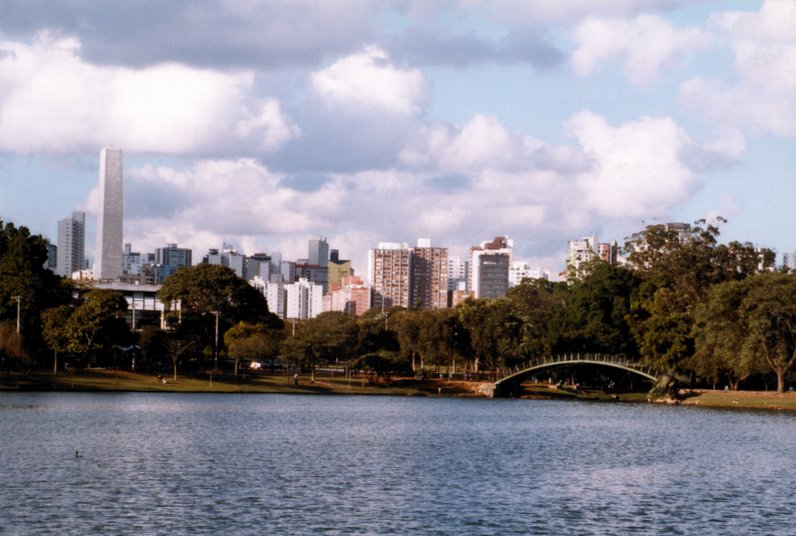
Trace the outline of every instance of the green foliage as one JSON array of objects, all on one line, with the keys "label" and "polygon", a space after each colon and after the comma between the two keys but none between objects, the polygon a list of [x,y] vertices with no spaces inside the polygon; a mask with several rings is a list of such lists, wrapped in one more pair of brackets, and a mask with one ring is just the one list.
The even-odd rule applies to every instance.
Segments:
[{"label": "green foliage", "polygon": [[232,326],[241,321],[264,324],[275,329],[281,329],[283,325],[282,321],[268,311],[267,303],[263,295],[228,267],[206,264],[194,265],[196,266],[182,268],[166,279],[159,293],[159,297],[170,311],[180,304],[179,322],[175,325],[182,340],[199,340],[210,356],[214,353],[217,331],[219,343],[223,341],[223,334]]},{"label": "green foliage", "polygon": [[394,374],[409,374],[411,371],[405,359],[395,352],[381,351],[383,352],[368,353],[359,358],[355,363],[354,366],[367,372],[370,383],[375,383],[382,380],[389,385]]},{"label": "green foliage", "polygon": [[341,312],[328,312],[321,314],[314,318],[297,322],[295,333],[283,340],[280,346],[280,354],[290,364],[307,371],[313,371],[318,365],[349,361],[358,357],[358,333],[357,322],[351,317]]},{"label": "green foliage", "polygon": [[275,360],[279,354],[279,345],[284,335],[284,330],[276,329],[263,323],[256,324],[241,322],[231,328],[225,333],[224,338],[229,354],[235,359],[235,373],[237,374],[241,360],[248,359],[252,361],[263,360]]},{"label": "green foliage", "polygon": [[7,359],[16,364],[29,362],[29,356],[24,348],[23,339],[16,331],[15,327],[9,324],[0,324],[0,357]]},{"label": "green foliage", "polygon": [[69,341],[68,350],[78,353],[88,353],[109,352],[114,345],[128,344],[131,339],[129,329],[124,319],[128,304],[120,292],[106,289],[95,289],[88,292],[81,303],[69,317],[66,326],[66,335]]},{"label": "green foliage", "polygon": [[19,308],[21,331],[23,338],[25,355],[38,355],[45,346],[41,328],[41,312],[48,308],[68,303],[70,298],[70,289],[60,278],[44,267],[47,260],[47,242],[41,235],[31,235],[27,227],[17,227],[12,223],[3,224],[0,220],[0,324],[13,325],[16,332],[17,310],[17,300],[13,297],[19,297]]},{"label": "green foliage", "polygon": [[725,245],[718,242],[719,230],[718,225],[726,221],[719,217],[715,224],[708,224],[703,220],[698,221],[687,231],[678,230],[665,225],[652,225],[631,237],[624,247],[628,259],[643,281],[634,297],[633,317],[630,322],[637,345],[643,356],[652,364],[660,368],[673,368],[684,364],[694,353],[693,327],[695,308],[704,301],[713,286],[728,281],[738,281],[773,266],[773,254],[770,250],[758,251],[750,244],[735,242]]},{"label": "green foliage", "polygon": [[563,308],[565,323],[564,329],[560,331],[561,340],[558,347],[561,351],[593,352],[634,357],[638,356],[638,349],[634,343],[630,322],[632,310],[632,296],[640,281],[637,275],[625,268],[600,262],[592,266],[587,277],[572,284]]},{"label": "green foliage", "polygon": [[793,368],[796,357],[796,276],[787,274],[767,273],[748,280],[748,292],[741,303],[739,311],[745,326],[747,335],[744,346],[744,352],[759,352],[777,377],[778,383],[777,392],[784,392],[785,375]]},{"label": "green foliage", "polygon": [[731,281],[714,286],[710,291],[706,300],[696,308],[694,330],[696,347],[693,357],[686,363],[695,373],[715,384],[725,378],[735,391],[738,387],[739,383],[763,369],[763,362],[760,354],[744,344],[747,334],[740,308],[752,280],[741,282]]}]

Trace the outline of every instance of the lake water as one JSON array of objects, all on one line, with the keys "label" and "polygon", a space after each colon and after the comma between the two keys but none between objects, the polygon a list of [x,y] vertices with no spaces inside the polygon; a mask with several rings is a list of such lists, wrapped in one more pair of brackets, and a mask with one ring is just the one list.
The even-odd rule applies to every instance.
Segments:
[{"label": "lake water", "polygon": [[796,414],[733,412],[694,408],[530,400],[259,395],[14,393],[0,395],[0,533],[5,534],[599,534],[796,534]]}]

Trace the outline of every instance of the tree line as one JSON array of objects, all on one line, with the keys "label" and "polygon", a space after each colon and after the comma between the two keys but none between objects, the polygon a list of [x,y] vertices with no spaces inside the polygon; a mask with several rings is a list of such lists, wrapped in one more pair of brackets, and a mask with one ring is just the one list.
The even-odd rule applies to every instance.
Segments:
[{"label": "tree line", "polygon": [[[698,221],[686,231],[652,224],[628,238],[623,250],[627,265],[611,265],[598,260],[581,267],[568,282],[525,280],[500,299],[470,299],[451,309],[398,308],[374,309],[357,318],[338,312],[324,313],[313,319],[284,322],[269,312],[264,296],[228,268],[203,264],[179,270],[164,282],[159,297],[168,307],[166,329],[150,325],[133,334],[124,320],[127,304],[118,292],[80,287],[45,270],[46,240],[10,223],[0,227],[0,354],[6,367],[57,365],[58,354],[106,366],[132,366],[131,359],[138,358],[138,369],[176,374],[217,370],[220,363],[232,363],[236,374],[245,360],[284,364],[311,373],[318,367],[336,364],[367,371],[373,379],[389,380],[393,374],[422,374],[435,369],[481,371],[512,367],[537,356],[567,353],[605,353],[639,360],[662,371],[679,371],[708,386],[757,387],[775,379],[778,392],[784,390],[796,359],[796,276],[774,268],[774,253],[743,242],[719,243],[721,218],[715,222]],[[20,307],[20,333],[16,333],[17,303]]]}]

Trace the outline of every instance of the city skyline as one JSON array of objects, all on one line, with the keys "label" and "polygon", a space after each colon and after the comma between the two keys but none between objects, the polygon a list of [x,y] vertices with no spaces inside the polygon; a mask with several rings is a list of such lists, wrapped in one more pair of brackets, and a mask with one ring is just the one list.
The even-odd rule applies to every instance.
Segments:
[{"label": "city skyline", "polygon": [[[86,212],[86,255],[93,260],[98,200],[96,153],[110,143],[125,150],[125,241],[146,252],[174,242],[200,253],[228,241],[245,252],[280,251],[288,258],[302,258],[308,237],[322,235],[360,270],[367,266],[367,251],[380,241],[410,242],[424,236],[463,257],[470,246],[494,236],[510,236],[516,243],[515,257],[556,272],[563,268],[568,240],[594,235],[618,242],[648,224],[725,216],[722,240],[743,240],[784,253],[796,249],[789,227],[788,202],[796,192],[796,156],[791,148],[796,131],[796,3],[722,1],[562,2],[339,2],[334,5],[301,0],[293,3],[253,2],[170,3],[157,9],[88,2],[66,8],[55,2],[9,4],[14,16],[0,19],[0,218],[27,226],[55,242],[58,221],[75,212]],[[183,32],[166,31],[178,23]]]}]

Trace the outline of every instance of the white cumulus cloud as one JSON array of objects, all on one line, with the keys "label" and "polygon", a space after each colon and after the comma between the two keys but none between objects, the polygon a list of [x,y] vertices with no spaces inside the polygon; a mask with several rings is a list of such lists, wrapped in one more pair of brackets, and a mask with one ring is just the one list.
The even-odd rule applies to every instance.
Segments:
[{"label": "white cumulus cloud", "polygon": [[360,108],[375,109],[403,116],[413,116],[420,113],[428,98],[428,85],[421,71],[417,69],[402,69],[392,65],[386,52],[377,46],[368,46],[360,52],[343,57],[325,69],[312,73],[312,84],[315,91],[324,102],[331,106],[338,106],[348,110]]},{"label": "white cumulus cloud", "polygon": [[253,73],[224,73],[186,67],[178,64],[163,64],[136,70],[128,68],[91,65],[80,57],[80,42],[73,38],[57,38],[43,31],[31,44],[5,41],[0,42],[0,150],[22,153],[42,152],[59,153],[92,149],[112,143],[133,152],[178,153],[212,153],[227,150],[233,140],[254,150],[273,151],[299,134],[297,129],[274,100],[253,99]]},{"label": "white cumulus cloud", "polygon": [[643,217],[664,214],[678,203],[686,200],[695,185],[695,174],[681,160],[681,152],[692,143],[683,130],[670,118],[644,118],[615,127],[610,125],[605,118],[587,111],[578,114],[569,121],[567,127],[593,161],[591,169],[579,175],[579,202],[586,208],[604,217],[612,218]]},{"label": "white cumulus cloud", "polygon": [[680,97],[690,107],[714,122],[726,126],[737,126],[756,136],[770,134],[782,137],[796,137],[796,1],[768,1],[763,4],[760,11],[750,13],[732,12],[716,15],[712,21],[719,30],[725,32],[731,43],[738,81],[733,83],[721,80],[698,77],[683,83],[680,88]]},{"label": "white cumulus cloud", "polygon": [[695,28],[677,28],[659,16],[651,15],[641,15],[633,19],[605,18],[594,18],[586,20],[578,26],[575,32],[577,47],[572,56],[573,65],[577,73],[583,76],[589,75],[606,62],[618,58],[624,60],[624,70],[629,79],[639,85],[648,84],[658,76],[661,71],[672,68],[683,62],[688,55],[709,45],[712,39],[708,32]]}]

